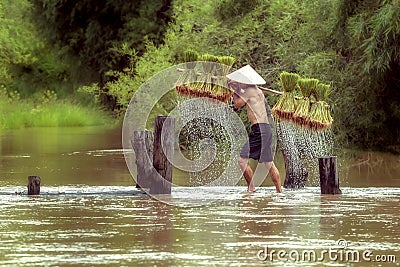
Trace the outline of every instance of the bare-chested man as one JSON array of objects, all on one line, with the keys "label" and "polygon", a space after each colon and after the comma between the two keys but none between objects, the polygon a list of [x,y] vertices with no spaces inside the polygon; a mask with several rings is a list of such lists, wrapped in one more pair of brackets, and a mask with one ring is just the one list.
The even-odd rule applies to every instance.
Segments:
[{"label": "bare-chested man", "polygon": [[251,131],[249,139],[240,152],[238,162],[248,186],[248,192],[256,192],[253,180],[253,172],[248,163],[249,158],[255,159],[260,163],[264,163],[271,176],[277,192],[282,192],[279,172],[273,161],[272,136],[272,132],[271,127],[268,121],[267,112],[265,106],[265,96],[256,84],[265,84],[264,80],[251,66],[247,65],[246,66],[227,75],[228,81],[228,85],[234,92],[233,100],[235,109],[239,109],[246,105],[247,115],[251,123]]}]

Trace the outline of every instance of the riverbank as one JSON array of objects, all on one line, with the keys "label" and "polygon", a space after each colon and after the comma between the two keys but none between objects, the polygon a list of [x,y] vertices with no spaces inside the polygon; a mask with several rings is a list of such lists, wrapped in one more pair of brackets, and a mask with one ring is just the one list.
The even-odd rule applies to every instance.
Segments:
[{"label": "riverbank", "polygon": [[58,99],[55,94],[49,92],[39,98],[27,99],[19,99],[19,97],[5,96],[0,97],[0,129],[19,129],[29,127],[66,127],[85,126],[106,125],[115,124],[110,114],[106,111],[94,105],[85,105],[76,101],[71,98],[62,100]]}]

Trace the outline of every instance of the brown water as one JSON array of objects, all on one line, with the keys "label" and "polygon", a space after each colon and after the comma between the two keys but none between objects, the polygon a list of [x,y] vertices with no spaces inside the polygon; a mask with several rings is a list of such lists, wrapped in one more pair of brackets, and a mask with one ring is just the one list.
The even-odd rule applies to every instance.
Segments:
[{"label": "brown water", "polygon": [[[351,159],[341,159],[340,177],[343,194],[339,196],[320,196],[315,177],[310,178],[308,188],[301,190],[285,190],[283,194],[275,194],[269,180],[255,194],[247,195],[243,186],[210,188],[174,188],[170,200],[179,205],[170,206],[139,193],[135,188],[124,161],[121,146],[120,129],[93,128],[65,128],[31,129],[3,132],[0,137],[0,266],[7,266],[284,266],[400,266],[400,171],[400,157],[381,153],[359,152]],[[29,197],[25,195],[28,174],[42,176],[42,191],[39,197]],[[196,207],[183,207],[195,199],[204,205]],[[184,174],[176,172],[176,179],[185,179]],[[281,162],[278,156],[278,167],[282,170]],[[360,263],[354,263],[358,255]],[[347,247],[342,247],[346,240]]]},{"label": "brown water", "polygon": [[97,185],[132,185],[133,181],[126,167],[121,144],[121,130],[101,127],[76,127],[74,128],[30,128],[21,130],[7,131],[0,134],[0,186],[13,185],[17,186],[26,184],[28,174],[41,176],[43,185],[55,186],[72,184]]}]

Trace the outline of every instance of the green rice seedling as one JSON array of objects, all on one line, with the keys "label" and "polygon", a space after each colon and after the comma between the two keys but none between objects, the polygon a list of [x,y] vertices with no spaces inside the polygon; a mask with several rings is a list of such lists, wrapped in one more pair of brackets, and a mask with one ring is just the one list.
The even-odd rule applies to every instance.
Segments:
[{"label": "green rice seedling", "polygon": [[223,102],[227,103],[231,98],[233,94],[233,92],[228,88],[226,75],[230,72],[233,65],[235,61],[235,58],[231,56],[221,56],[217,59],[220,64],[221,68],[221,72],[217,73],[216,88],[216,99],[222,102]]},{"label": "green rice seedling", "polygon": [[192,50],[186,50],[184,53],[184,60],[186,64],[185,64],[187,69],[194,69],[196,65],[196,61],[197,61],[199,57],[198,53]]},{"label": "green rice seedling", "polygon": [[[228,102],[232,96],[232,92],[227,87],[226,75],[230,72],[231,68],[235,61],[235,58],[230,56],[216,56],[209,54],[204,54],[200,56],[195,52],[191,50],[186,50],[184,56],[187,68],[183,71],[176,83],[175,88],[178,94],[190,97],[209,97],[224,102]],[[201,65],[200,74],[196,74],[198,70],[195,70],[196,64],[190,61],[197,61],[195,60],[201,61]],[[221,64],[214,64],[219,63]]]},{"label": "green rice seedling", "polygon": [[277,102],[272,109],[272,111],[276,118],[283,120],[291,121],[294,113],[296,109],[296,103],[295,99],[297,95],[296,91],[297,87],[297,82],[300,77],[297,73],[289,73],[284,71],[280,74],[280,78],[283,91],[283,93],[280,97]]},{"label": "green rice seedling", "polygon": [[309,116],[310,120],[309,121],[309,129],[318,131],[327,129],[331,127],[333,120],[330,112],[330,108],[326,101],[331,93],[331,89],[330,85],[319,83],[316,88],[314,94],[316,102],[311,105]]},{"label": "green rice seedling", "polygon": [[299,89],[303,96],[303,97],[307,97],[310,98],[312,94],[316,89],[319,82],[319,80],[317,79],[303,78],[298,80],[298,85]]},{"label": "green rice seedling", "polygon": [[218,61],[221,65],[222,63],[222,71],[221,75],[225,76],[225,75],[229,74],[230,71],[235,61],[235,58],[230,56],[220,56],[219,58],[218,56]]},{"label": "green rice seedling", "polygon": [[282,86],[284,92],[288,92],[295,91],[297,87],[297,83],[300,77],[299,75],[295,73],[291,73],[287,72],[283,71],[285,72],[280,73],[280,78]]},{"label": "green rice seedling", "polygon": [[200,81],[202,81],[202,83],[200,89],[200,94],[197,96],[204,97],[214,98],[213,89],[214,85],[213,81],[213,77],[215,69],[216,64],[214,63],[218,62],[218,57],[210,54],[203,54],[200,58],[201,62],[202,60],[203,71],[202,75],[200,77]]},{"label": "green rice seedling", "polygon": [[189,95],[191,91],[190,84],[194,84],[196,79],[196,73],[195,69],[196,63],[199,57],[198,53],[192,50],[186,50],[184,53],[184,59],[186,68],[183,71],[177,81],[175,85],[176,92],[180,95],[185,95],[185,96]]},{"label": "green rice seedling", "polygon": [[304,78],[298,80],[298,86],[303,97],[297,100],[296,99],[297,103],[296,109],[293,115],[293,122],[297,124],[297,125],[301,127],[305,127],[309,125],[309,114],[311,103],[311,95],[315,90],[319,81],[316,79],[308,79]]}]

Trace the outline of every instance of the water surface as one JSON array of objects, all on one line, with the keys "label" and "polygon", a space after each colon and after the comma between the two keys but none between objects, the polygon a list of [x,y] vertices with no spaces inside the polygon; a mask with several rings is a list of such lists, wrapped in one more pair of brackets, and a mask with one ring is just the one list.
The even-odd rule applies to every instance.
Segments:
[{"label": "water surface", "polygon": [[[207,195],[210,203],[197,207],[183,207],[166,205],[145,195],[138,194],[134,188],[105,186],[101,187],[45,187],[40,198],[15,195],[10,188],[0,188],[4,194],[0,197],[0,261],[2,265],[19,266],[46,266],[75,264],[91,266],[99,264],[113,266],[281,266],[283,262],[276,259],[262,261],[257,255],[260,250],[269,249],[301,252],[309,249],[320,255],[321,250],[335,249],[337,240],[344,239],[349,246],[341,251],[355,251],[359,253],[368,250],[375,255],[396,256],[399,265],[400,212],[398,208],[400,199],[400,190],[392,188],[359,189],[343,188],[343,196],[320,196],[318,187],[278,194],[274,193],[272,187],[265,187],[250,195],[244,193],[244,187],[219,187],[220,193],[212,189],[200,188],[197,193]],[[181,188],[173,191],[173,196],[177,202],[184,203],[193,196]],[[321,266],[321,261],[289,261],[297,266]],[[326,256],[322,262],[343,266],[353,263],[336,260],[332,261]],[[364,262],[360,266],[379,266],[372,262]]]},{"label": "water surface", "polygon": [[97,185],[131,185],[133,181],[127,169],[123,155],[121,141],[121,129],[101,127],[82,127],[60,128],[54,128],[29,128],[21,130],[4,131],[0,136],[0,185],[21,185],[26,184],[28,175],[37,175],[41,177],[43,185],[63,185],[74,184]]},{"label": "water surface", "polygon": [[[255,194],[245,194],[245,186],[201,188],[175,187],[171,196],[165,196],[166,200],[177,205],[171,206],[140,193],[135,187],[125,164],[121,147],[120,130],[101,127],[82,128],[56,128],[30,129],[2,132],[0,143],[0,266],[7,266],[283,266],[350,266],[400,266],[400,210],[400,191],[399,156],[381,153],[360,152],[351,160],[342,160],[340,172],[342,195],[320,196],[316,178],[310,178],[307,188],[300,190],[285,190],[283,194],[275,193],[269,178]],[[281,261],[274,253],[272,258],[263,258],[267,251],[284,251],[294,257],[297,253],[314,251],[317,256],[329,249],[337,251],[337,259],[330,260],[327,254],[322,260],[290,260],[287,254]],[[27,175],[38,175],[42,177],[42,190],[40,196],[26,196]],[[369,262],[361,258],[359,263],[352,262],[353,258],[346,260],[344,255],[360,255],[366,251],[371,253]],[[396,262],[378,262],[376,256],[382,256],[387,260],[396,257]],[[176,172],[176,179],[185,179],[184,174]],[[282,163],[278,157],[278,168],[283,169]],[[347,247],[341,246],[347,242]]]}]

